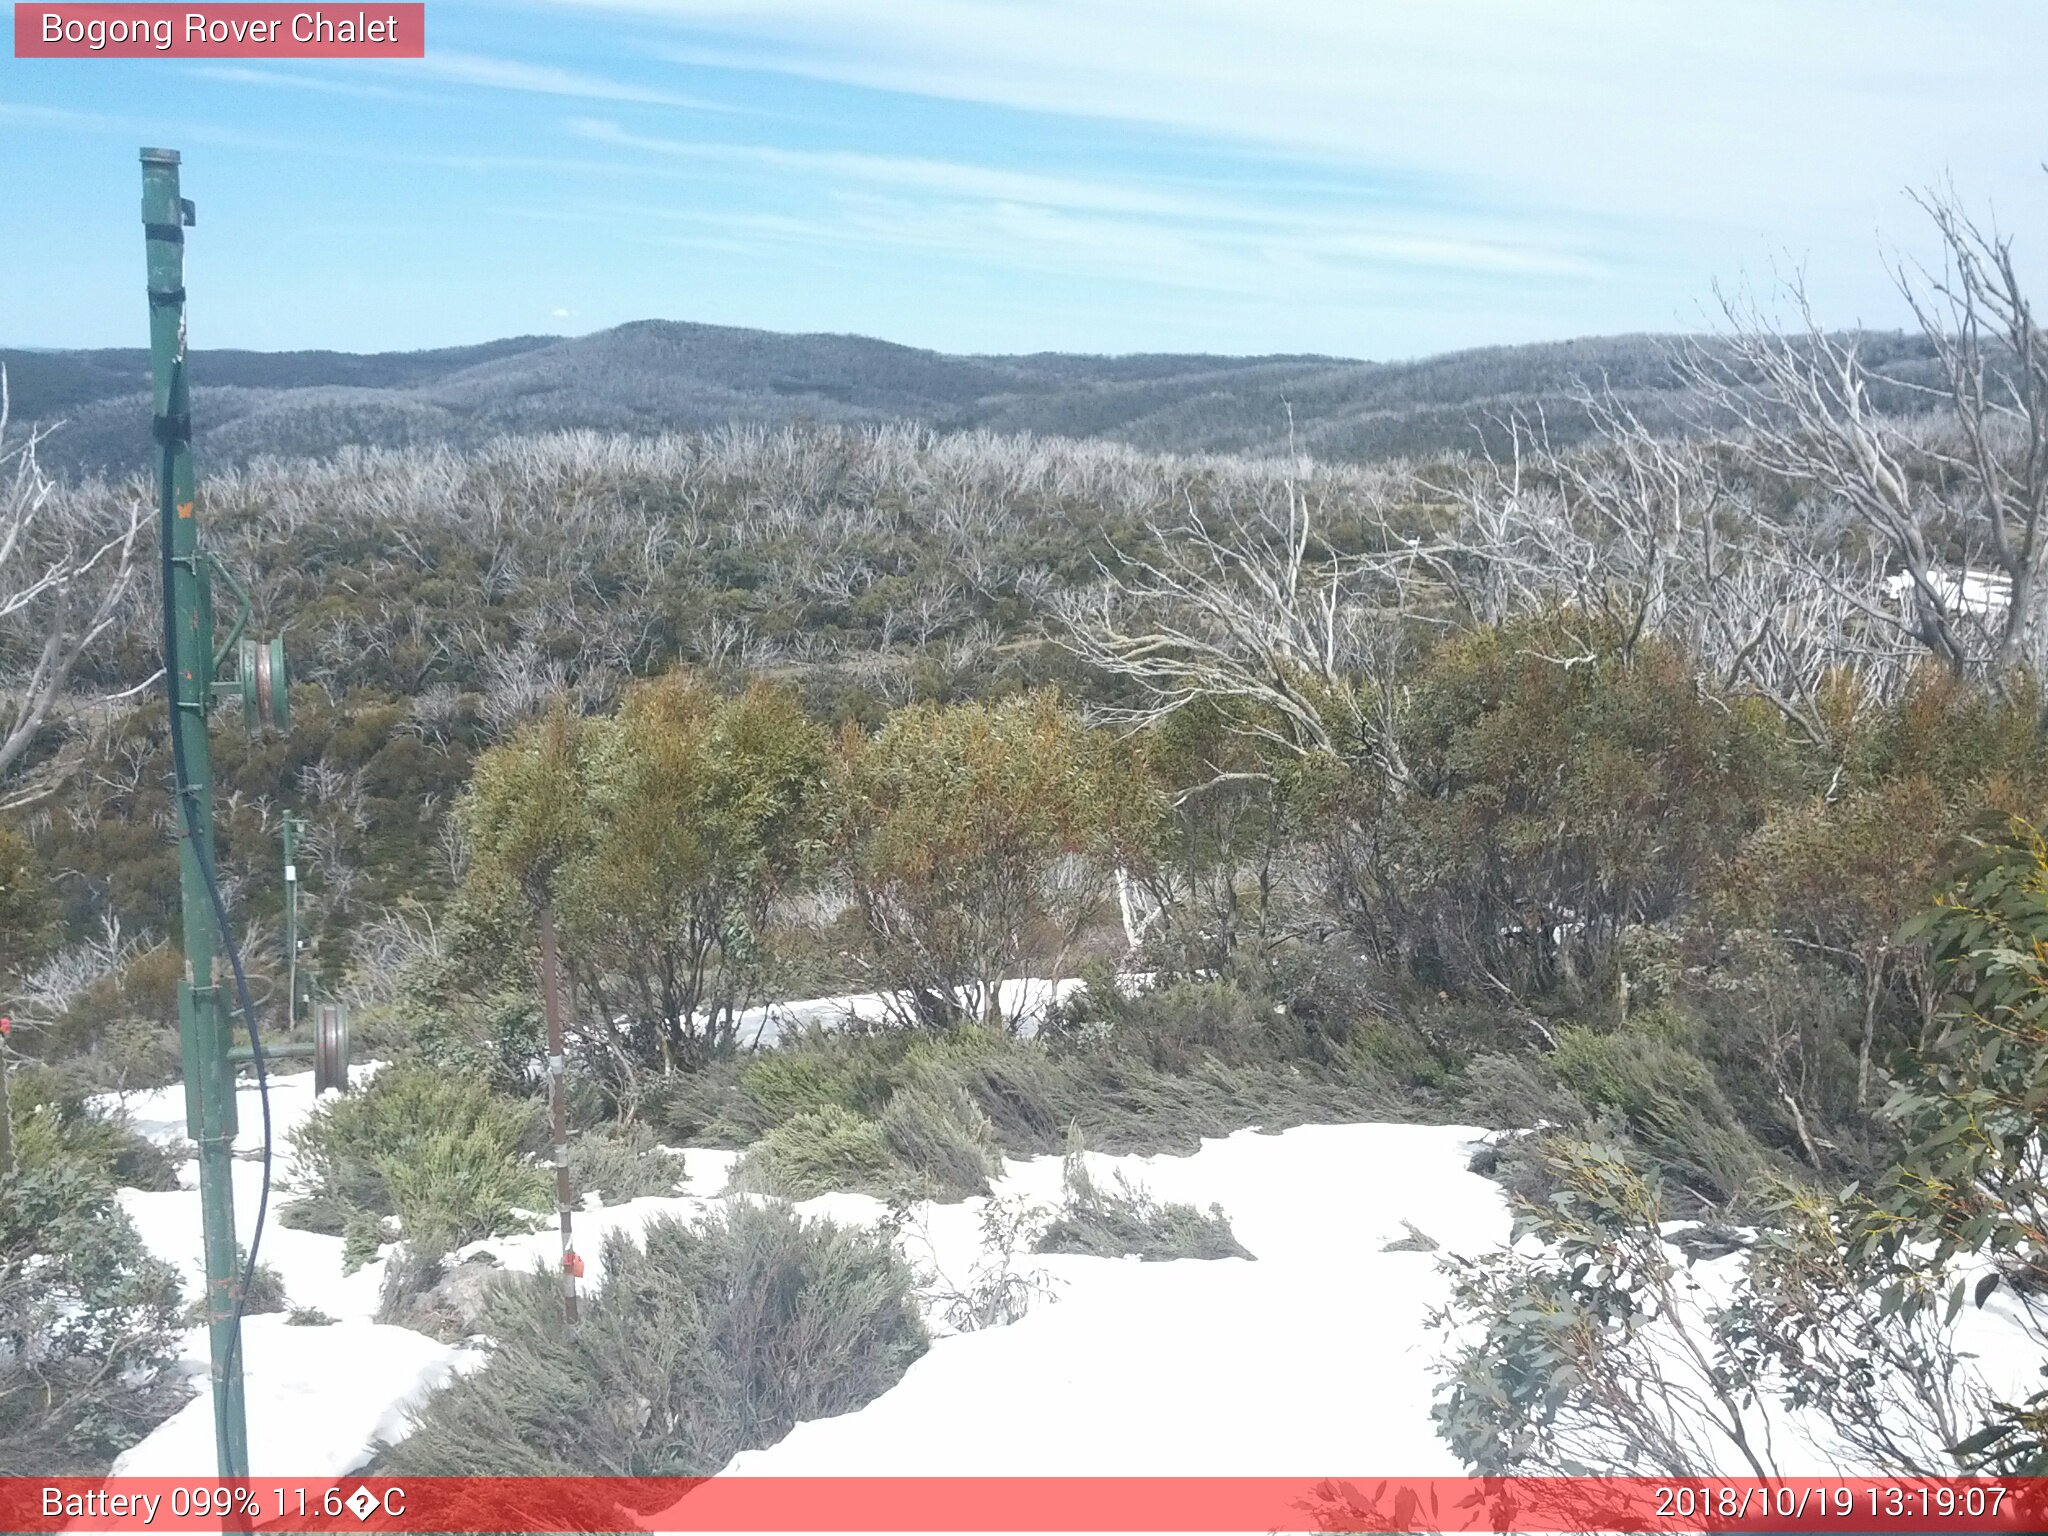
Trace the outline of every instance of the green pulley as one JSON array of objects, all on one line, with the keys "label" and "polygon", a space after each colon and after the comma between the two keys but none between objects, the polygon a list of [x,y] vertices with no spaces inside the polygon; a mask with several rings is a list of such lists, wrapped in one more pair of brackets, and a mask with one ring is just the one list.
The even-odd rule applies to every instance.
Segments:
[{"label": "green pulley", "polygon": [[347,1088],[350,1051],[350,1035],[347,1009],[340,1004],[324,1003],[317,1008],[314,1079],[316,1093]]},{"label": "green pulley", "polygon": [[245,726],[252,735],[269,727],[281,732],[289,729],[288,682],[282,636],[276,636],[265,642],[243,637],[238,644],[238,682],[242,700]]}]

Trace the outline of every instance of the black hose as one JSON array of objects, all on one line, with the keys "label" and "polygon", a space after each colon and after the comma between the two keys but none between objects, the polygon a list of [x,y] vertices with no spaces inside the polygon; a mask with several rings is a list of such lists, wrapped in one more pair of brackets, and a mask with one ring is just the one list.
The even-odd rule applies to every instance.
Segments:
[{"label": "black hose", "polygon": [[266,1064],[256,1014],[207,841],[201,837],[193,802],[193,793],[180,730],[174,602],[172,443],[164,444],[159,507],[165,683],[169,707],[169,730],[181,820],[205,885],[222,947],[228,956],[250,1041],[258,1081],[263,1133],[262,1181],[256,1217],[240,1286],[236,1293],[229,1349],[222,1368],[223,1379],[234,1369],[239,1351],[246,1298],[254,1281],[272,1183],[273,1133]]}]

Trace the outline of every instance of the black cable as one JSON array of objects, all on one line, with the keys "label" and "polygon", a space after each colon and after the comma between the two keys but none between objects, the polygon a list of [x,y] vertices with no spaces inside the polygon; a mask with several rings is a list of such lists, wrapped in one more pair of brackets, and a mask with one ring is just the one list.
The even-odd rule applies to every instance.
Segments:
[{"label": "black cable", "polygon": [[[257,1017],[207,842],[200,836],[180,728],[174,595],[175,562],[172,552],[174,523],[172,475],[174,443],[164,442],[159,507],[165,675],[173,765],[182,822],[205,886],[221,943],[228,956],[251,1045],[258,1082],[263,1132],[262,1182],[257,1211],[241,1283],[236,1293],[229,1349],[222,1368],[223,1381],[234,1368],[239,1351],[246,1298],[254,1280],[272,1182],[273,1132],[266,1063],[261,1044]],[[232,1146],[230,1142],[230,1195],[232,1191]],[[229,1073],[229,1090],[233,1092],[233,1073]]]}]

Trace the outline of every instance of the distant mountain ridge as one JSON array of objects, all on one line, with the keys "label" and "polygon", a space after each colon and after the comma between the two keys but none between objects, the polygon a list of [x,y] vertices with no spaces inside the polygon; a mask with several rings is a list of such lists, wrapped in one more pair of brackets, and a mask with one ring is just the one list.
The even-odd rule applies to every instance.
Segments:
[{"label": "distant mountain ridge", "polygon": [[[501,434],[584,428],[642,433],[703,429],[731,423],[920,421],[947,431],[973,428],[1112,439],[1155,450],[1275,453],[1293,443],[1320,458],[1359,461],[1475,447],[1510,410],[1539,411],[1567,438],[1581,429],[1570,399],[1578,381],[1612,386],[1653,422],[1675,420],[1684,397],[1661,338],[1636,335],[1472,350],[1409,362],[1379,363],[1320,356],[946,354],[853,335],[782,333],[669,321],[638,321],[581,337],[521,336],[475,346],[402,353],[196,351],[190,360],[201,463],[239,463],[261,455],[326,457],[345,445],[473,444]],[[44,460],[57,473],[125,475],[149,463],[145,350],[38,351],[2,349],[17,422],[65,422],[44,446]],[[1882,337],[1910,363],[1914,341]]]}]

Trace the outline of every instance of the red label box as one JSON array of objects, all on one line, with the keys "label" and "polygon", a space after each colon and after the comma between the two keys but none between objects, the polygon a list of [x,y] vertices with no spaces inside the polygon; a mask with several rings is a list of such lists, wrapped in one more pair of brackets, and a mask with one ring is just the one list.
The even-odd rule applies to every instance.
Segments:
[{"label": "red label box", "polygon": [[223,3],[219,4],[32,4],[14,4],[14,56],[24,58],[421,58],[425,50],[425,4],[363,0],[350,4]]}]

